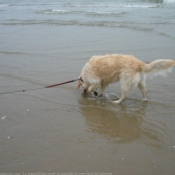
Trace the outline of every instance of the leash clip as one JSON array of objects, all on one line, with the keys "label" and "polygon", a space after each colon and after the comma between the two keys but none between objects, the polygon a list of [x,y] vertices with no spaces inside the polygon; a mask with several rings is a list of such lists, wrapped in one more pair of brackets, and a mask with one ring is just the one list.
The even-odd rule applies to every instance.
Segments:
[{"label": "leash clip", "polygon": [[82,81],[83,82],[84,82],[81,76],[78,80]]}]

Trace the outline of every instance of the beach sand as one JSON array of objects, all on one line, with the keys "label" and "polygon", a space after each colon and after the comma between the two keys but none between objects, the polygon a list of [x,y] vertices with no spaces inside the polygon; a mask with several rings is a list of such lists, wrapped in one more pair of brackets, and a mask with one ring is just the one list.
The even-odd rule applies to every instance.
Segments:
[{"label": "beach sand", "polygon": [[[122,19],[112,12],[112,17],[96,14],[89,13],[84,16],[73,12],[55,11],[48,10],[41,14],[37,5],[33,6],[27,3],[23,6],[1,6],[0,37],[0,67],[0,93],[4,92],[44,87],[43,89],[18,93],[0,94],[0,173],[22,173],[19,175],[27,175],[31,173],[41,172],[45,175],[58,175],[62,173],[74,175],[86,174],[97,175],[116,175],[120,174],[125,175],[173,175],[175,171],[175,95],[174,91],[175,83],[175,69],[167,78],[156,77],[152,80],[147,79],[148,102],[143,102],[141,91],[137,88],[132,90],[125,101],[118,105],[112,103],[114,94],[120,96],[120,89],[118,83],[110,85],[105,91],[104,97],[95,97],[90,94],[84,94],[76,88],[76,82],[49,89],[44,89],[45,86],[78,78],[83,67],[91,56],[116,53],[133,55],[142,61],[150,62],[156,59],[175,59],[174,40],[174,25],[173,18],[174,12],[171,7],[171,15],[166,8],[148,8],[144,6],[131,8],[126,6],[129,12],[122,14],[127,25],[116,26],[106,26],[107,19]],[[145,14],[149,16],[153,10],[154,14],[146,23],[139,23]],[[6,19],[10,13],[7,8],[18,9],[13,17]],[[28,11],[27,16],[19,11],[25,7]],[[163,11],[167,15],[160,19],[158,15]],[[52,3],[41,6],[52,9]],[[171,21],[169,23],[157,23],[157,20]],[[132,18],[137,19],[137,25],[130,22]],[[74,17],[78,20],[70,23],[69,18]],[[75,4],[68,3],[66,7],[73,8]],[[85,11],[85,7],[78,3],[77,8],[81,7]],[[51,19],[57,19],[61,23],[57,24]],[[89,24],[87,18],[93,19],[95,20]],[[34,19],[31,16],[35,10]],[[90,3],[89,9],[94,8]],[[38,22],[38,18],[45,19]],[[120,10],[126,10],[123,6]],[[52,17],[49,13],[54,13]],[[30,20],[29,15],[33,20]]]},{"label": "beach sand", "polygon": [[[28,173],[43,172],[47,173],[52,172],[58,173],[65,172],[79,173],[83,172],[100,173],[100,172],[118,174],[146,174],[151,171],[151,174],[171,174],[175,171],[174,166],[175,155],[174,154],[175,139],[174,130],[174,94],[170,94],[168,91],[173,91],[168,84],[174,78],[172,74],[164,86],[156,89],[162,81],[161,77],[158,82],[148,85],[148,92],[149,102],[140,101],[142,96],[140,90],[133,90],[128,97],[122,104],[116,105],[106,98],[96,98],[88,94],[83,94],[74,87],[76,83],[70,85],[66,85],[50,89],[43,89],[34,91],[11,94],[1,95],[0,102],[0,141],[1,145],[0,150],[1,157],[0,162],[1,172],[13,172],[19,173],[23,172]],[[34,85],[20,80],[16,80],[13,84],[18,84],[22,83],[24,88],[31,87]],[[119,88],[116,90],[113,86],[104,93],[109,95],[114,92],[120,94]],[[2,81],[9,85],[13,81],[9,77]],[[169,89],[165,94],[165,89]]]}]

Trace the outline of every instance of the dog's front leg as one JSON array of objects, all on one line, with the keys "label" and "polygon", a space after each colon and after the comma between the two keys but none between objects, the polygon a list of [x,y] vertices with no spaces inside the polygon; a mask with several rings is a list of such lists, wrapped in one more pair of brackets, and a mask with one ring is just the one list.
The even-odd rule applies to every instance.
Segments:
[{"label": "dog's front leg", "polygon": [[98,92],[94,91],[99,88],[100,85],[98,84],[92,84],[88,89],[88,91],[92,93],[93,95],[97,96],[98,94]]},{"label": "dog's front leg", "polygon": [[106,87],[105,85],[101,85],[98,96],[102,96],[103,93]]}]

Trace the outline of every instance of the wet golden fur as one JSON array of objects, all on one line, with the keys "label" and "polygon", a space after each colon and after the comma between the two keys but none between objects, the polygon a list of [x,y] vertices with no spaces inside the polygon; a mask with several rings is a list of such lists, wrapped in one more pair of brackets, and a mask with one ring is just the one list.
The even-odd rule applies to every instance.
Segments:
[{"label": "wet golden fur", "polygon": [[80,76],[82,80],[78,81],[77,87],[78,89],[81,85],[83,87],[84,91],[88,91],[96,95],[98,94],[96,93],[98,92],[94,93],[96,89],[100,88],[98,95],[102,95],[102,94],[107,86],[111,83],[115,82],[120,81],[121,93],[121,98],[118,100],[113,102],[117,103],[120,103],[127,95],[130,90],[132,86],[138,86],[142,92],[144,97],[143,101],[144,100],[147,101],[147,94],[145,86],[145,82],[146,78],[147,75],[151,76],[158,75],[166,75],[166,73],[170,71],[175,65],[175,61],[173,60],[166,59],[158,60],[154,61],[149,64],[147,64],[139,60],[133,56],[131,55],[122,55],[112,54],[114,55],[97,56],[93,56],[89,61],[84,67]]}]

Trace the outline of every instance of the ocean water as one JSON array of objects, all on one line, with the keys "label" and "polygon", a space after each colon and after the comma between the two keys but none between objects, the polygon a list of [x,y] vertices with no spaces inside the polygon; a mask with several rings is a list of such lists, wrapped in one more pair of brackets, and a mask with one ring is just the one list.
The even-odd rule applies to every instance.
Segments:
[{"label": "ocean water", "polygon": [[[23,76],[28,72],[25,70],[32,67],[33,75],[25,75],[29,78],[35,79],[35,75],[39,73],[38,69],[50,69],[47,71],[52,71],[48,65],[52,66],[53,71],[57,71],[60,64],[59,71],[66,67],[70,70],[76,69],[83,66],[85,62],[83,59],[87,59],[93,55],[112,53],[132,54],[144,61],[151,61],[160,58],[169,58],[173,59],[174,55],[174,44],[175,34],[174,30],[175,20],[175,15],[174,11],[175,7],[173,0],[157,1],[94,1],[86,1],[82,0],[76,1],[8,1],[0,1],[0,51],[3,61],[3,68],[9,71],[7,65],[13,62],[13,65],[17,67],[19,66]],[[50,83],[49,80],[54,81],[52,73],[45,81],[46,76],[38,77],[42,81]],[[81,59],[76,61],[77,67],[67,63],[76,59]],[[16,61],[13,57],[17,57],[21,61]],[[22,64],[30,64],[26,67]],[[16,73],[19,75],[19,68]],[[77,72],[73,75],[77,77]],[[67,74],[66,78],[71,76]],[[40,64],[39,68],[36,66]],[[12,74],[14,75],[14,70]]]},{"label": "ocean water", "polygon": [[[148,102],[141,102],[142,95],[139,89],[133,89],[126,100],[122,104],[116,105],[110,101],[120,95],[119,83],[110,85],[105,91],[104,97],[96,98],[88,94],[82,94],[81,90],[76,90],[76,82],[55,88],[39,90],[29,92],[0,95],[0,172],[19,172],[47,172],[64,173],[69,172],[76,173],[96,173],[131,174],[135,175],[139,174],[170,175],[175,174],[175,92],[175,70],[167,78],[156,77],[152,80],[147,79]],[[143,61],[150,62],[156,59],[175,59],[175,0],[111,0],[107,1],[103,0],[62,0],[58,1],[54,0],[0,0],[0,92],[13,91],[40,87],[74,79],[78,77],[84,65],[91,56],[116,53],[133,55]]]}]

